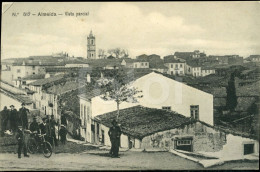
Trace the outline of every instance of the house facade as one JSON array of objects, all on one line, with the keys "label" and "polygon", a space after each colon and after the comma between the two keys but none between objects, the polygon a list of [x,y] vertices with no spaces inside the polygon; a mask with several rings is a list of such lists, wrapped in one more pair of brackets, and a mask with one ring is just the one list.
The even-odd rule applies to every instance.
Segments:
[{"label": "house facade", "polygon": [[136,59],[133,63],[133,68],[149,68],[149,61],[147,60],[140,59]]},{"label": "house facade", "polygon": [[203,77],[211,74],[215,74],[215,69],[214,68],[206,67],[201,67],[201,76]]},{"label": "house facade", "polygon": [[202,76],[202,71],[200,66],[191,64],[187,64],[186,67],[186,73],[189,75],[191,75],[195,77],[199,77]]},{"label": "house facade", "polygon": [[[128,103],[124,102],[120,104],[120,109],[132,107],[137,105],[141,105],[145,107],[160,109],[166,109],[171,111],[175,111],[182,114],[187,117],[191,117],[205,122],[213,125],[213,95],[204,92],[194,88],[181,83],[157,73],[153,72],[137,79],[130,83],[130,85],[142,91],[142,98],[140,98],[138,103]],[[79,95],[81,104],[80,108],[84,113],[84,106],[89,107],[91,114],[89,115],[91,119],[94,119],[96,116],[116,110],[117,106],[116,102],[112,101],[105,101],[99,96],[98,91],[94,94],[91,94],[91,96],[85,95]],[[81,120],[85,120],[84,116],[81,116]],[[90,130],[86,132],[90,132]]]}]

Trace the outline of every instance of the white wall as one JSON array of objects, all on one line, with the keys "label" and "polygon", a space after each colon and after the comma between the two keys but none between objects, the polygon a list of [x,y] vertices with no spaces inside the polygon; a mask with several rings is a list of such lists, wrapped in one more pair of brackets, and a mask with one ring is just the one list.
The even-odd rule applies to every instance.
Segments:
[{"label": "white wall", "polygon": [[89,67],[89,64],[66,64],[65,67]]},{"label": "white wall", "polygon": [[[151,73],[136,80],[132,85],[138,89],[144,91],[141,93],[143,96],[143,98],[139,99],[139,103],[122,103],[119,108],[122,109],[138,105],[139,104],[143,106],[153,108],[162,109],[162,106],[171,106],[171,109],[185,116],[190,117],[190,105],[199,105],[199,119],[213,126],[213,95],[204,92],[171,79],[163,76],[163,75],[155,73]],[[117,109],[116,102],[112,101],[105,101],[98,97],[92,99],[92,117],[113,111]]]},{"label": "white wall", "polygon": [[[147,62],[134,62],[133,64],[133,68],[149,68],[149,63]],[[143,64],[143,65],[142,66],[142,64]]]},{"label": "white wall", "polygon": [[166,65],[168,68],[167,74],[170,74],[170,76],[173,72],[173,75],[177,75],[175,74],[181,75],[185,75],[185,63],[166,63]]},{"label": "white wall", "polygon": [[220,153],[221,157],[222,157],[225,159],[240,159],[244,157],[244,144],[253,143],[255,144],[254,148],[254,152],[259,154],[259,142],[255,140],[247,138],[244,138],[239,136],[235,136],[231,134],[228,134],[226,138],[227,142],[224,146],[222,151]]}]

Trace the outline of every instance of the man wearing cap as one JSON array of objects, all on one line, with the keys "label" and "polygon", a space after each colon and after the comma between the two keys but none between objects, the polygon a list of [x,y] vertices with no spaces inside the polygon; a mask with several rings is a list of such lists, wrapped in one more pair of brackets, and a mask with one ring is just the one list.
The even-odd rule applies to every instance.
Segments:
[{"label": "man wearing cap", "polygon": [[116,120],[113,120],[112,123],[112,127],[110,127],[108,134],[109,135],[112,146],[111,147],[111,151],[112,157],[119,157],[118,154],[119,150],[120,142],[121,129],[120,128],[117,124]]},{"label": "man wearing cap", "polygon": [[18,128],[16,138],[18,142],[18,158],[21,158],[21,153],[23,148],[24,157],[29,157],[29,155],[27,153],[27,147],[26,147],[24,135],[23,128],[22,126],[18,126]]},{"label": "man wearing cap", "polygon": [[43,118],[42,119],[43,122],[39,125],[40,133],[42,134],[46,134],[46,127],[47,123],[46,125],[47,118],[45,117]]},{"label": "man wearing cap", "polygon": [[11,132],[15,132],[18,128],[17,123],[18,113],[13,104],[12,106],[11,104],[10,108],[11,108],[9,117],[10,125],[10,129],[13,131]]},{"label": "man wearing cap", "polygon": [[25,105],[26,104],[22,103],[22,106],[19,110],[19,124],[20,124],[24,127],[22,128],[28,129],[28,122],[27,113],[29,113],[29,111],[26,107],[25,109]]}]

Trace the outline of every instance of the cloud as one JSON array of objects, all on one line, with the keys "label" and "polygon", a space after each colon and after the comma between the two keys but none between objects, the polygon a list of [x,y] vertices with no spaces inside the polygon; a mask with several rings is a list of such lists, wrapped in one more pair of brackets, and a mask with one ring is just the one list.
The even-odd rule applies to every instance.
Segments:
[{"label": "cloud", "polygon": [[32,55],[49,54],[56,51],[66,51],[71,55],[86,57],[87,36],[91,29],[96,36],[97,49],[107,49],[119,47],[128,49],[131,57],[145,53],[149,54],[156,53],[162,56],[173,53],[176,51],[192,51],[195,49],[199,49],[211,52],[221,52],[222,49],[226,52],[233,52],[238,49],[237,53],[257,48],[257,42],[246,40],[242,42],[231,40],[224,41],[219,38],[211,39],[210,35],[214,35],[209,28],[204,28],[198,23],[192,24],[188,23],[181,15],[165,15],[157,11],[150,11],[146,13],[139,7],[129,3],[115,2],[113,3],[103,3],[98,10],[90,10],[90,15],[86,17],[57,17],[57,20],[52,20],[39,23],[35,26],[31,22],[27,32],[20,33],[16,32],[10,37],[4,39],[3,46],[3,51],[4,58],[9,57],[15,57]]}]

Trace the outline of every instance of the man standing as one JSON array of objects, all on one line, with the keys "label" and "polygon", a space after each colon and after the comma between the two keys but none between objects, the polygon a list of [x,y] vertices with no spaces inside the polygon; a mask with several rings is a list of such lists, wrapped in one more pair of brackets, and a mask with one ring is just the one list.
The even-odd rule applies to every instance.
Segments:
[{"label": "man standing", "polygon": [[46,134],[46,124],[47,118],[45,117],[41,119],[43,120],[41,121],[43,121],[39,126],[40,134]]},{"label": "man standing", "polygon": [[5,130],[9,129],[7,127],[9,112],[6,106],[5,106],[2,112],[1,113],[1,135],[4,135]]},{"label": "man standing", "polygon": [[27,113],[29,113],[29,111],[26,107],[25,109],[25,104],[23,103],[22,102],[22,106],[19,110],[19,121],[23,127],[24,129],[28,129],[28,122]]},{"label": "man standing", "polygon": [[111,151],[112,157],[119,157],[118,155],[120,143],[121,130],[119,126],[117,124],[116,120],[113,120],[112,123],[112,127],[110,127],[108,134],[110,138],[111,144],[112,144]]},{"label": "man standing", "polygon": [[31,123],[29,128],[31,132],[35,132],[35,130],[38,134],[39,132],[39,127],[38,123],[35,116],[34,118],[33,116],[33,122]]},{"label": "man standing", "polygon": [[55,115],[51,115],[50,124],[49,122],[50,128],[50,132],[52,139],[54,139],[55,146],[58,146],[58,144],[55,131],[55,126],[56,126],[59,124],[55,121],[54,116]]},{"label": "man standing", "polygon": [[17,125],[18,113],[13,104],[12,106],[11,104],[10,109],[11,107],[9,118],[10,124],[10,128],[12,131],[12,133],[16,131],[18,127]]},{"label": "man standing", "polygon": [[21,152],[23,148],[24,157],[29,157],[29,155],[27,153],[27,147],[26,147],[24,135],[23,128],[22,126],[19,126],[17,132],[16,138],[18,142],[18,158],[21,158]]}]

